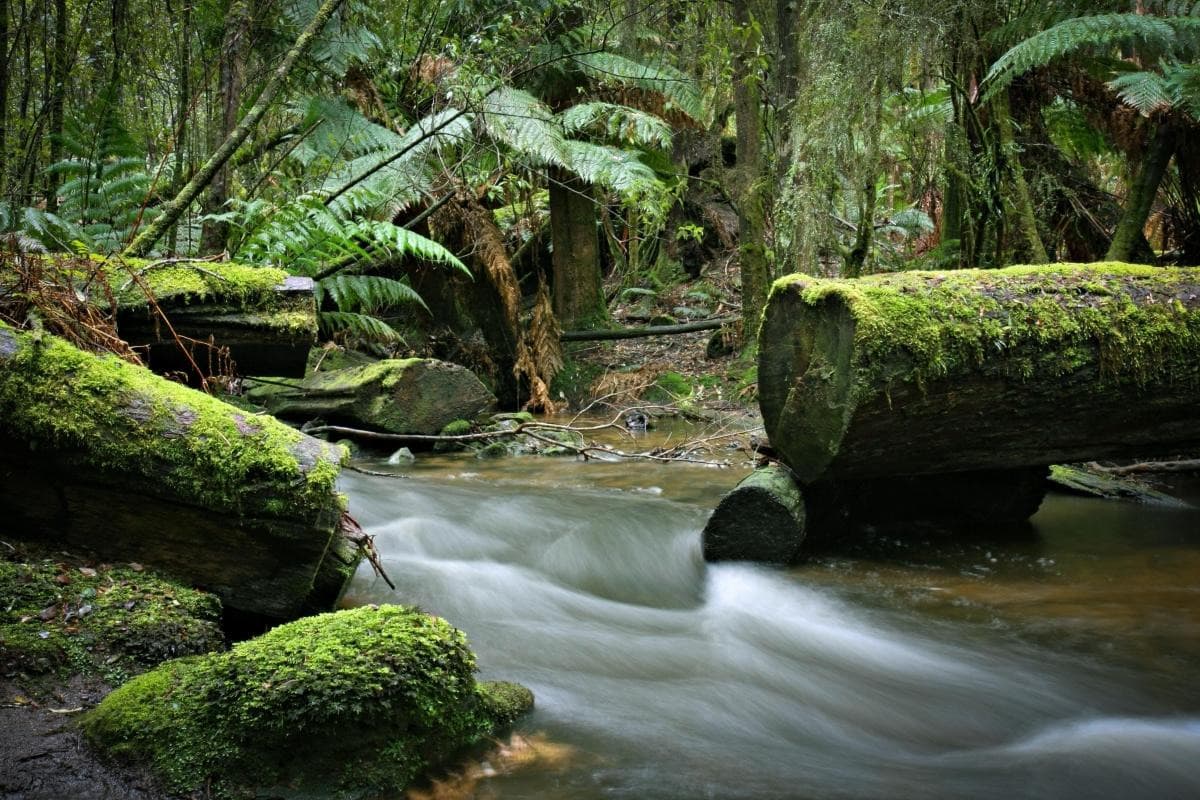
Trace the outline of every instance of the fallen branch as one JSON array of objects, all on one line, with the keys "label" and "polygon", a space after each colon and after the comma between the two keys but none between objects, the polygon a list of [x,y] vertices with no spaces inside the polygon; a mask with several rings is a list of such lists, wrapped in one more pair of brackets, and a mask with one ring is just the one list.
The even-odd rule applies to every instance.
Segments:
[{"label": "fallen branch", "polygon": [[614,340],[664,335],[672,335],[720,328],[736,322],[738,317],[720,317],[682,324],[625,328],[615,330],[563,331],[559,339],[565,341]]},{"label": "fallen branch", "polygon": [[1094,462],[1090,462],[1085,465],[1088,469],[1119,476],[1140,473],[1181,472],[1200,472],[1200,459],[1179,459],[1181,460],[1140,462],[1121,466],[1107,466]]}]

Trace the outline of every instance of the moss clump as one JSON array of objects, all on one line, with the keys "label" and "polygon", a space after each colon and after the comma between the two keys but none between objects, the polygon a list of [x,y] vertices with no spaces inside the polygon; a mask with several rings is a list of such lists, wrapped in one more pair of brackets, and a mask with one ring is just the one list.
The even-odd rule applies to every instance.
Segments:
[{"label": "moss clump", "polygon": [[655,380],[653,386],[646,392],[646,397],[650,402],[668,404],[686,402],[693,395],[693,387],[686,377],[677,372],[668,371],[659,375]]},{"label": "moss clump", "polygon": [[106,260],[106,269],[117,287],[116,296],[119,305],[125,308],[146,306],[148,302],[145,292],[136,282],[129,282],[124,276],[136,275],[150,290],[159,305],[179,306],[214,301],[234,301],[239,307],[273,309],[281,301],[277,289],[290,276],[281,269],[224,262],[185,262],[155,265],[153,261],[125,258],[114,258]]},{"label": "moss clump", "polygon": [[128,676],[171,658],[223,649],[225,640],[218,624],[222,607],[215,596],[172,583],[138,567],[100,565],[93,568],[60,553],[53,557],[23,549],[0,563],[0,597],[6,598],[0,618],[0,667],[5,675],[63,675],[69,671],[97,676],[116,684]]},{"label": "moss clump", "polygon": [[885,378],[921,384],[974,369],[985,362],[999,367],[1005,377],[1019,379],[1061,375],[1097,361],[1102,382],[1146,385],[1159,380],[1198,380],[1193,358],[1200,345],[1200,313],[1190,301],[1200,285],[1200,273],[1187,269],[1170,269],[1114,263],[1009,267],[1005,269],[894,273],[853,280],[818,280],[798,274],[777,280],[771,292],[799,291],[803,302],[812,307],[835,299],[845,305],[855,322],[854,343],[858,368],[888,372]]},{"label": "moss clump", "polygon": [[272,418],[247,415],[210,396],[159,377],[145,369],[113,357],[85,353],[56,337],[20,333],[0,323],[0,432],[34,447],[81,453],[89,467],[141,476],[174,490],[180,500],[211,509],[241,514],[272,513],[266,504],[272,494],[289,496],[289,514],[329,514],[336,504],[335,482],[344,451],[312,440]]},{"label": "moss clump", "polygon": [[146,763],[175,790],[189,792],[211,781],[225,790],[286,784],[299,789],[399,791],[435,764],[528,709],[532,697],[516,688],[475,682],[474,661],[463,634],[442,620],[405,606],[372,606],[302,619],[235,646],[229,653],[173,661],[124,685],[81,721],[90,742],[115,755]]}]

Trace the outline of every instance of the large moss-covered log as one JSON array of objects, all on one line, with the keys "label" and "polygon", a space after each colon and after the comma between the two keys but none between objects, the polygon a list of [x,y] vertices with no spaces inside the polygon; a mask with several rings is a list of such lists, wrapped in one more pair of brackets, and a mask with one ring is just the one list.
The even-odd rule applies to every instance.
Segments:
[{"label": "large moss-covered log", "polygon": [[1185,450],[1200,444],[1200,271],[1105,263],[948,272],[911,272],[848,280],[822,280],[796,274],[774,284],[760,334],[759,401],[771,443],[803,483],[852,481],[882,477],[1023,468],[1054,463]]},{"label": "large moss-covered log", "polygon": [[[317,321],[312,278],[290,276],[280,269],[208,261],[169,263],[122,259],[108,265],[109,278],[117,288],[117,325],[122,337],[133,345],[148,347],[147,363],[157,372],[178,371],[191,377],[192,369],[171,332],[203,342],[211,339],[217,346],[228,348],[240,374],[303,376],[308,352],[316,341]],[[198,350],[196,359],[202,369],[208,369],[208,354]],[[169,329],[149,300],[149,296],[170,321]]]},{"label": "large moss-covered log", "polygon": [[54,539],[95,552],[104,559],[139,561],[214,592],[233,610],[275,618],[292,618],[314,607],[329,607],[357,564],[341,534],[342,499],[334,487],[344,450],[292,430],[273,418],[248,414],[207,395],[163,379],[142,368],[112,357],[88,354],[55,337],[21,332],[0,324],[0,513],[10,534]]},{"label": "large moss-covered log", "polygon": [[386,606],[361,608],[302,619],[235,646],[230,652],[172,661],[119,687],[81,721],[88,741],[116,757],[148,767],[172,790],[183,792],[214,788],[219,796],[250,794],[257,788],[286,787],[286,796],[357,797],[382,793],[393,796],[432,766],[510,722],[533,706],[532,693],[516,684],[476,682],[474,658],[463,634],[442,620],[411,608]]},{"label": "large moss-covered log", "polygon": [[320,418],[326,422],[397,434],[437,434],[451,421],[473,418],[494,405],[496,399],[471,371],[461,366],[432,359],[387,359],[364,366],[312,373],[302,380],[286,385],[267,383],[256,385],[248,394],[250,399],[265,405],[273,414],[302,421]]},{"label": "large moss-covered log", "polygon": [[786,467],[774,464],[755,470],[723,497],[704,528],[702,539],[704,560],[711,562],[730,560],[751,560],[778,563],[790,563],[798,558],[805,535],[806,509],[801,490]]}]

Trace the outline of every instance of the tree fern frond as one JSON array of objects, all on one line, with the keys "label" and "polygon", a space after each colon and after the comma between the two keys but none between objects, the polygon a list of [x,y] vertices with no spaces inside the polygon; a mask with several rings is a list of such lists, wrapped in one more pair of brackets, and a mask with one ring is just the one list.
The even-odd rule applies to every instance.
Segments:
[{"label": "tree fern frond", "polygon": [[385,322],[375,317],[365,314],[338,311],[336,312],[319,312],[318,317],[318,324],[322,334],[329,337],[339,334],[347,335],[368,341],[389,342],[402,341],[400,334]]},{"label": "tree fern frond", "polygon": [[566,159],[561,128],[555,124],[553,115],[545,105],[532,95],[522,90],[503,85],[487,92],[482,101],[482,108],[476,118],[488,135],[516,151],[536,165],[551,165],[562,166]]},{"label": "tree fern frond", "polygon": [[572,58],[586,75],[603,83],[631,86],[660,94],[668,101],[668,108],[678,110],[694,121],[703,122],[706,118],[706,111],[703,99],[694,79],[684,73],[669,66],[645,64],[612,52],[603,51],[578,54]]},{"label": "tree fern frond", "polygon": [[590,102],[573,105],[559,114],[559,120],[568,134],[589,131],[609,140],[627,144],[668,149],[671,144],[671,128],[665,121],[656,116],[640,110],[607,102]]},{"label": "tree fern frond", "polygon": [[567,144],[570,157],[568,168],[586,181],[613,190],[628,200],[657,197],[665,192],[665,188],[653,170],[639,160],[637,151],[573,140],[569,140]]},{"label": "tree fern frond", "polygon": [[1176,99],[1165,77],[1157,73],[1146,71],[1137,71],[1121,75],[1109,82],[1108,86],[1116,91],[1121,100],[1143,114],[1148,116],[1153,112],[1170,108],[1175,104]]},{"label": "tree fern frond", "polygon": [[984,80],[987,87],[985,99],[1006,86],[1017,76],[1033,68],[1044,65],[1057,58],[1086,47],[1105,47],[1128,41],[1135,41],[1159,51],[1168,49],[1176,42],[1177,32],[1188,28],[1187,23],[1200,21],[1187,18],[1168,19],[1136,14],[1104,14],[1068,19],[1028,38],[1011,48],[994,63]]},{"label": "tree fern frond", "polygon": [[412,287],[403,281],[381,276],[340,274],[319,281],[317,285],[322,295],[328,295],[340,311],[353,311],[372,313],[391,307],[414,304],[418,305],[427,311],[429,310],[424,301]]}]

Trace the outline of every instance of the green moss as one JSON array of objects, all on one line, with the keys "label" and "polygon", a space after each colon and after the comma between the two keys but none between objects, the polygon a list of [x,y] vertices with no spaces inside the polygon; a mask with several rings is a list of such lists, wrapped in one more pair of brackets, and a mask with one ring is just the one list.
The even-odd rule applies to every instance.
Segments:
[{"label": "green moss", "polygon": [[174,790],[191,791],[214,779],[218,788],[272,786],[285,781],[292,787],[398,791],[430,767],[527,709],[532,699],[515,688],[476,684],[474,659],[462,634],[442,620],[409,608],[382,605],[310,617],[274,629],[223,654],[172,662],[121,687],[81,721],[87,739],[109,752],[149,764]]},{"label": "green moss", "polygon": [[274,308],[282,300],[276,290],[289,275],[281,269],[224,262],[202,261],[155,265],[154,261],[140,259],[116,258],[107,260],[106,269],[113,284],[117,288],[116,297],[118,304],[124,307],[144,306],[148,303],[145,293],[135,282],[128,285],[130,276],[136,274],[143,280],[158,303],[173,305],[197,304],[215,299],[236,301],[242,307]]},{"label": "green moss", "polygon": [[166,380],[115,357],[87,354],[56,337],[18,333],[0,322],[0,431],[36,447],[83,453],[88,466],[142,476],[170,487],[181,500],[208,508],[244,514],[263,512],[272,494],[287,496],[291,502],[290,513],[327,513],[336,503],[335,481],[345,452],[314,441],[270,417],[247,415],[210,396]]},{"label": "green moss", "polygon": [[469,420],[460,419],[452,421],[443,427],[439,434],[442,436],[457,436],[466,435],[470,433],[472,429],[472,424]]},{"label": "green moss", "polygon": [[55,558],[26,549],[26,544],[9,561],[0,561],[0,597],[6,598],[0,617],[0,664],[5,674],[81,673],[100,677],[117,684],[130,675],[171,658],[221,649],[225,643],[218,624],[222,607],[215,596],[175,584],[154,574],[129,567],[87,567],[58,553]]},{"label": "green moss", "polygon": [[1200,312],[1188,310],[1175,295],[1183,287],[1200,283],[1197,271],[1111,263],[1011,267],[1006,269],[892,273],[853,280],[818,280],[798,274],[777,280],[771,292],[799,291],[804,304],[815,306],[835,299],[845,305],[854,319],[856,368],[873,370],[882,379],[915,382],[919,385],[974,369],[986,362],[1010,379],[1060,375],[1097,363],[1101,382],[1147,384],[1157,381],[1200,380],[1193,359],[1200,345]]},{"label": "green moss", "polygon": [[652,402],[668,404],[686,401],[693,393],[693,387],[686,377],[677,372],[668,371],[659,375],[652,386],[646,393],[646,399]]}]

